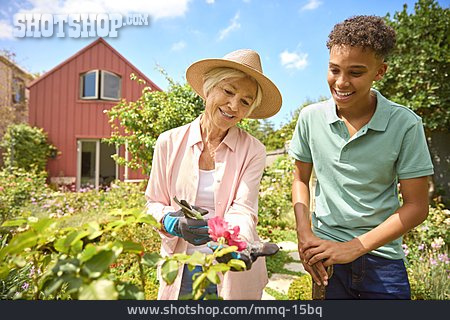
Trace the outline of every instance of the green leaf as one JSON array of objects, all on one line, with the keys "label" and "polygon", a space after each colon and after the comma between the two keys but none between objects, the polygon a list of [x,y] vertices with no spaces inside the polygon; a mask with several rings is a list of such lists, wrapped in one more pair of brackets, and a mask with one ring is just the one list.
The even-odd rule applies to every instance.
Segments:
[{"label": "green leaf", "polygon": [[91,257],[97,253],[97,248],[92,244],[87,244],[84,250],[81,252],[80,259],[81,262],[85,262],[91,258]]},{"label": "green leaf", "polygon": [[193,291],[197,290],[198,288],[201,284],[207,277],[207,273],[203,273],[201,274],[194,280],[193,285]]},{"label": "green leaf", "polygon": [[123,252],[136,253],[140,253],[144,251],[142,244],[130,241],[122,241],[123,251]]},{"label": "green leaf", "polygon": [[109,266],[116,260],[116,256],[112,250],[103,250],[92,256],[92,257],[88,260],[83,264],[82,270],[91,278],[97,278],[101,276],[105,271],[109,269]]},{"label": "green leaf", "polygon": [[161,258],[160,254],[154,252],[152,253],[145,253],[142,258],[142,264],[143,264],[149,267],[156,267],[157,263],[159,262]]},{"label": "green leaf", "polygon": [[17,267],[21,268],[25,266],[27,262],[24,258],[25,257],[18,255],[20,256],[16,256],[13,260],[13,262]]},{"label": "green leaf", "polygon": [[216,284],[220,283],[220,279],[216,271],[212,269],[209,269],[207,273],[207,278],[210,279],[208,280],[214,284]]},{"label": "green leaf", "polygon": [[21,253],[24,249],[34,247],[37,243],[38,237],[34,230],[29,230],[25,232],[13,237],[8,245],[0,250],[0,260],[2,260],[6,254],[12,254]]},{"label": "green leaf", "polygon": [[238,247],[236,246],[228,246],[224,248],[219,250],[219,251],[215,253],[216,257],[222,257],[223,255],[237,251]]},{"label": "green leaf", "polygon": [[217,272],[224,272],[229,271],[230,267],[227,265],[223,263],[219,263],[212,265],[210,268],[210,270],[213,270]]},{"label": "green leaf", "polygon": [[226,264],[231,267],[229,268],[234,268],[238,270],[246,270],[246,266],[244,262],[241,260],[236,259],[232,259]]},{"label": "green leaf", "polygon": [[78,259],[60,259],[52,269],[53,273],[58,275],[59,276],[63,274],[64,272],[69,273],[74,273],[78,272],[79,266],[80,263]]},{"label": "green leaf", "polygon": [[51,277],[47,279],[46,279],[43,284],[41,290],[43,290],[45,295],[48,296],[52,294],[61,287],[64,282],[62,278],[60,277]]},{"label": "green leaf", "polygon": [[185,262],[191,265],[204,265],[205,263],[206,254],[202,253],[198,251],[195,251]]},{"label": "green leaf", "polygon": [[[42,234],[44,234],[44,230],[45,231],[50,227],[56,224],[57,223],[53,220],[49,218],[43,218],[45,219],[41,219],[34,223],[30,223],[31,227],[39,233]],[[46,234],[47,236],[50,234]]]},{"label": "green leaf", "polygon": [[72,275],[64,275],[62,278],[67,285],[65,292],[69,294],[78,293],[78,292],[80,288],[83,284],[83,280],[80,277]]},{"label": "green leaf", "polygon": [[145,295],[136,285],[129,283],[121,283],[116,286],[119,296],[117,297],[121,300],[145,300]]},{"label": "green leaf", "polygon": [[100,279],[94,281],[89,284],[85,284],[81,287],[79,296],[79,300],[117,300],[118,294],[114,286],[113,281],[105,279]]},{"label": "green leaf", "polygon": [[164,281],[169,285],[173,283],[176,278],[178,274],[179,266],[177,261],[173,260],[167,260],[162,264],[161,269],[161,274]]},{"label": "green leaf", "polygon": [[2,227],[14,227],[23,225],[23,224],[27,223],[27,220],[25,219],[18,219],[16,220],[11,220],[5,221],[2,225]]},{"label": "green leaf", "polygon": [[5,265],[1,266],[0,267],[0,280],[2,280],[6,279],[9,274],[10,270],[9,266]]},{"label": "green leaf", "polygon": [[152,216],[148,214],[142,214],[138,217],[137,222],[144,223],[145,223],[151,226],[157,227],[160,225],[153,216]]},{"label": "green leaf", "polygon": [[66,238],[58,238],[54,243],[54,248],[59,252],[64,253],[68,253],[69,249],[69,246],[66,246],[65,243]]},{"label": "green leaf", "polygon": [[71,252],[75,254],[77,254],[81,252],[83,248],[83,242],[80,240],[76,241],[76,242],[72,244],[71,248]]}]

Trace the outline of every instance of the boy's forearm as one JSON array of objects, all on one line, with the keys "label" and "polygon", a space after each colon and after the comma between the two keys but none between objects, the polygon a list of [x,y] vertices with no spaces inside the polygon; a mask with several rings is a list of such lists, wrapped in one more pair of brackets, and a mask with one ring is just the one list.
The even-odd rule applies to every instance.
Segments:
[{"label": "boy's forearm", "polygon": [[428,212],[428,208],[423,208],[423,206],[412,204],[405,204],[381,224],[370,231],[358,237],[364,249],[365,253],[367,253],[380,247],[398,238],[421,223],[425,220]]},{"label": "boy's forearm", "polygon": [[308,163],[299,161],[296,160],[294,170],[294,178],[292,186],[292,198],[294,209],[295,216],[296,220],[296,225],[297,235],[299,240],[305,236],[308,236],[312,234],[311,226],[310,209],[310,196],[309,181],[311,176],[312,170],[312,163]]},{"label": "boy's forearm", "polygon": [[358,237],[365,251],[369,252],[398,238],[424,221],[428,214],[428,182],[427,177],[421,177],[417,178],[400,180],[400,188],[403,198],[403,204],[398,210],[382,223],[370,231]]},{"label": "boy's forearm", "polygon": [[311,222],[309,205],[310,201],[309,191],[309,187],[302,182],[297,180],[298,181],[294,181],[292,190],[293,194],[293,200],[294,210],[296,221],[296,227],[297,233],[299,237],[304,235],[312,233],[311,226]]}]

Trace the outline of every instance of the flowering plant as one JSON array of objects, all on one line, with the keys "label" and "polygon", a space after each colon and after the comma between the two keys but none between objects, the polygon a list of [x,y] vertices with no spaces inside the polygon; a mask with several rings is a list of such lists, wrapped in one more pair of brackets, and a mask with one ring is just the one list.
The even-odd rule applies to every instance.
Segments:
[{"label": "flowering plant", "polygon": [[230,246],[236,246],[238,251],[242,251],[247,247],[247,243],[239,239],[240,227],[236,226],[232,228],[230,228],[229,224],[222,218],[218,216],[208,220],[209,233],[212,240],[217,242],[221,245],[226,244]]}]

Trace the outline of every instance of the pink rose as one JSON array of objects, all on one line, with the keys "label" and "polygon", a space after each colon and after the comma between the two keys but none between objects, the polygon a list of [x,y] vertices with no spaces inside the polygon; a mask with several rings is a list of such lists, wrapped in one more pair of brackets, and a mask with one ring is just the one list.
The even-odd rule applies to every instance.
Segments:
[{"label": "pink rose", "polygon": [[219,243],[223,241],[225,244],[232,246],[238,246],[238,251],[243,251],[246,247],[246,242],[239,239],[239,234],[240,230],[239,226],[235,226],[231,230],[228,224],[225,220],[219,217],[215,217],[208,220],[209,232],[211,238],[215,241],[220,242]]}]

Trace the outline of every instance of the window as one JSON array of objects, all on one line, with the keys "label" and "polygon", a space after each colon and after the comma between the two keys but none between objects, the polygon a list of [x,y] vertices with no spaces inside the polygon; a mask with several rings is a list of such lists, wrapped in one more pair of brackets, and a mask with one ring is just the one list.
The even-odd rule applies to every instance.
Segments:
[{"label": "window", "polygon": [[101,70],[93,70],[80,75],[80,95],[81,99],[90,99],[113,100],[119,100],[121,95],[121,77],[113,73],[107,71]]},{"label": "window", "polygon": [[120,98],[121,81],[120,77],[110,72],[105,71],[101,71],[101,99],[114,100],[119,100]]},{"label": "window", "polygon": [[81,98],[84,99],[97,99],[98,97],[98,75],[99,71],[98,70],[94,70],[81,75]]},{"label": "window", "polygon": [[19,78],[15,78],[13,79],[12,88],[12,102],[15,103],[21,103],[25,101],[25,84],[23,80]]}]

